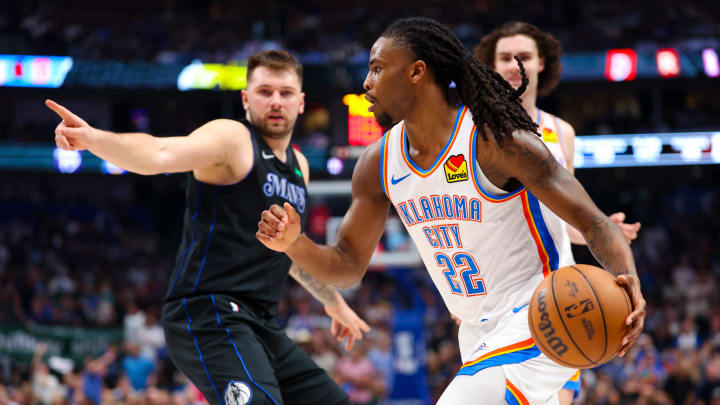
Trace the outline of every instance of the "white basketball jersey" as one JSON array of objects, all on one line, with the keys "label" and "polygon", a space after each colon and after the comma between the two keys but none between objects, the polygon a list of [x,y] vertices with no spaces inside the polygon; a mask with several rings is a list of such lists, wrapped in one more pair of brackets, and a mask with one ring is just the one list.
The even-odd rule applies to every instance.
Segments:
[{"label": "white basketball jersey", "polygon": [[430,275],[450,311],[464,322],[476,324],[497,320],[510,311],[519,311],[528,303],[535,288],[546,274],[558,268],[559,258],[556,242],[545,221],[540,202],[524,186],[507,194],[491,184],[483,174],[476,161],[476,131],[469,109],[460,105],[453,131],[447,143],[433,164],[425,171],[411,160],[408,151],[408,142],[404,122],[397,124],[384,135],[382,157],[382,186],[416,245]]},{"label": "white basketball jersey", "polygon": [[[541,135],[544,142],[555,158],[561,165],[567,169],[568,165],[561,131],[556,117],[553,115],[538,109],[538,115],[537,119],[538,131]],[[570,239],[567,230],[567,224],[558,216],[547,207],[542,204],[542,210],[549,230],[558,244],[559,254],[559,266],[562,267],[575,264],[575,261],[572,252]]]}]

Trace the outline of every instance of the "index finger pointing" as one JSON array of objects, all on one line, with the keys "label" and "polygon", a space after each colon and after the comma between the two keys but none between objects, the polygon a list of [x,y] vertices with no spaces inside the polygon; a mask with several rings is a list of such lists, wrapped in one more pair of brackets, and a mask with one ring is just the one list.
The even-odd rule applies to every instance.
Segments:
[{"label": "index finger pointing", "polygon": [[45,100],[46,106],[58,114],[67,124],[72,125],[79,125],[84,124],[84,121],[63,106],[49,99]]}]

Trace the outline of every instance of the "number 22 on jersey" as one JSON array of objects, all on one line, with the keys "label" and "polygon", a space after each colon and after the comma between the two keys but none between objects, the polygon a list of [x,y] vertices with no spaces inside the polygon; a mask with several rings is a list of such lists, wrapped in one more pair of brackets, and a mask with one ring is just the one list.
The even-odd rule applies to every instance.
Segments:
[{"label": "number 22 on jersey", "polygon": [[481,295],[486,295],[485,283],[482,277],[481,279],[479,269],[473,257],[465,252],[457,252],[451,257],[442,252],[435,253],[435,261],[440,268],[453,294],[469,297]]}]

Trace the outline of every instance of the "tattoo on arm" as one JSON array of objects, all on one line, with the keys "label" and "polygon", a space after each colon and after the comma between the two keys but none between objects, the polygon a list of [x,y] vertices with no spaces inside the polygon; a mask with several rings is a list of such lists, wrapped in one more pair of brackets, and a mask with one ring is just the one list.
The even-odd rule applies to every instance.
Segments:
[{"label": "tattoo on arm", "polygon": [[[592,224],[587,234],[585,234],[587,244],[594,256],[606,270],[616,276],[623,274],[636,274],[633,264],[626,261],[626,258],[633,256],[629,248],[622,237],[618,228],[611,220],[603,215],[599,215],[592,219]],[[622,250],[628,250],[624,253]]]},{"label": "tattoo on arm", "polygon": [[316,279],[301,269],[293,263],[290,269],[289,274],[311,294],[322,303],[327,306],[335,306],[338,302],[338,292],[334,287]]},{"label": "tattoo on arm", "polygon": [[496,165],[505,169],[505,173],[511,174],[527,186],[531,184],[540,189],[551,189],[555,186],[554,182],[563,181],[563,177],[558,177],[560,166],[554,158],[551,152],[545,148],[540,140],[533,135],[517,132],[512,139],[507,141],[503,147],[486,143],[483,149],[477,148],[482,150],[482,159],[481,166],[492,167]]},{"label": "tattoo on arm", "polygon": [[538,150],[526,143],[525,144],[517,145],[518,154],[522,162],[525,163],[525,169],[530,174],[530,178],[538,185],[545,188],[549,188],[550,184],[547,180],[552,178],[557,171],[559,165],[549,151]]}]

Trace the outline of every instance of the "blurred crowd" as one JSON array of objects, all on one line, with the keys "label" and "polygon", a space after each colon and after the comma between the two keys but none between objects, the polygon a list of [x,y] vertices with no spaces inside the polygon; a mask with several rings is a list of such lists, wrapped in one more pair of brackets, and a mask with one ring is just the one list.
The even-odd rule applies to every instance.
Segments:
[{"label": "blurred crowd", "polygon": [[[121,330],[125,338],[69,367],[60,367],[45,355],[46,346],[38,344],[31,362],[0,360],[0,404],[88,404],[111,403],[156,404],[200,404],[204,399],[173,366],[168,357],[158,317],[178,230],[161,212],[171,219],[180,208],[182,182],[177,176],[152,180],[127,177],[108,180],[98,175],[82,178],[82,187],[70,176],[26,174],[2,187],[0,197],[0,325],[60,325]],[[590,180],[599,206],[624,209],[629,217],[641,220],[644,226],[633,248],[648,308],[645,332],[629,355],[596,369],[582,372],[583,390],[578,404],[717,404],[720,399],[720,298],[717,289],[720,278],[720,250],[716,239],[720,229],[720,192],[712,185],[713,170],[704,172],[711,183],[610,192],[616,182]],[[277,314],[291,337],[347,391],[355,404],[383,403],[393,388],[393,330],[395,313],[408,304],[391,271],[370,271],[358,288],[346,292],[348,302],[373,328],[349,353],[330,335],[329,320],[318,302],[291,280]],[[423,268],[409,270],[424,313],[427,382],[431,397],[436,400],[460,367],[456,338],[457,330]],[[314,210],[316,217],[310,221],[314,237],[322,238],[323,225],[335,207]],[[402,245],[402,236],[385,235],[384,248]],[[586,249],[576,249],[576,261],[586,263],[593,261]],[[159,183],[171,183],[164,189]]]},{"label": "blurred crowd", "polygon": [[568,51],[578,51],[659,44],[667,46],[698,47],[718,42],[720,27],[717,23],[720,7],[717,2],[699,0],[680,3],[669,0],[629,3],[617,0],[596,0],[579,3],[569,0],[552,0],[537,2],[514,0],[432,1],[419,3],[406,0],[357,2],[347,3],[322,0],[243,2],[216,0],[199,3],[188,0],[149,2],[138,0],[122,0],[111,7],[89,0],[26,0],[0,3],[0,47],[14,53],[32,53],[61,54],[90,59],[143,60],[164,63],[186,63],[197,57],[207,62],[245,61],[248,55],[264,47],[279,45],[296,51],[304,63],[324,63],[350,60],[361,54],[360,62],[365,63],[367,50],[376,37],[395,19],[409,15],[424,15],[451,24],[463,41],[473,45],[490,29],[510,19],[524,20],[549,30],[561,40]]},{"label": "blurred crowd", "polygon": [[[618,0],[593,0],[580,3],[570,0],[551,0],[536,2],[513,0],[434,1],[416,2],[401,0],[353,3],[318,0],[253,2],[224,0],[201,2],[178,0],[157,2],[122,0],[107,8],[104,3],[88,0],[17,0],[0,2],[0,49],[7,54],[67,55],[82,59],[115,61],[108,70],[122,69],[117,61],[136,61],[183,66],[195,60],[220,63],[243,63],[250,54],[268,48],[290,49],[306,66],[307,113],[300,118],[302,124],[314,109],[329,122],[324,130],[330,146],[347,145],[347,110],[340,100],[350,91],[359,92],[363,71],[340,64],[366,65],[371,44],[392,21],[400,17],[418,15],[432,17],[450,25],[470,50],[488,31],[511,19],[529,21],[558,37],[566,53],[631,47],[640,51],[652,51],[664,47],[675,47],[678,51],[698,53],[705,48],[720,48],[720,2],[701,0],[679,2],[668,0],[629,3]],[[632,133],[716,130],[720,98],[708,89],[715,81],[699,77],[697,81],[665,80],[659,83],[645,80],[630,88],[623,85],[588,86],[580,82],[563,82],[563,87],[541,102],[541,107],[570,121],[578,134]],[[209,118],[240,118],[243,113],[239,94],[224,92],[200,99],[195,92],[168,92],[143,91],[142,101],[128,101],[128,94],[116,89],[106,92],[79,91],[73,95],[92,102],[76,103],[89,123],[117,131],[141,131],[161,135],[183,135]],[[0,93],[0,141],[18,143],[48,143],[57,121],[31,93],[11,93]],[[64,101],[73,97],[69,92],[48,95]],[[324,88],[331,81],[336,88]]]}]

